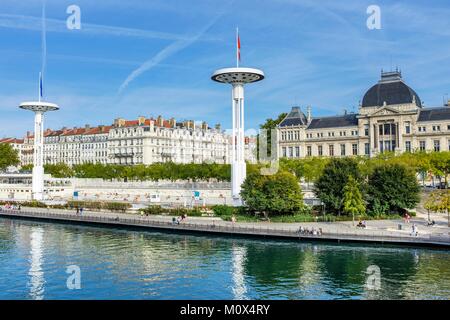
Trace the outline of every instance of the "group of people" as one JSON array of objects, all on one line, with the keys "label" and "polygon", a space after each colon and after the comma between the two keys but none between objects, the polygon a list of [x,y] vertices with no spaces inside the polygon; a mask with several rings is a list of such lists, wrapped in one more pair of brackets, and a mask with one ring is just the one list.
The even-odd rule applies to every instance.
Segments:
[{"label": "group of people", "polygon": [[76,214],[81,216],[83,212],[84,208],[83,210],[83,207],[78,207],[77,205],[76,210]]},{"label": "group of people", "polygon": [[418,231],[419,233],[417,225],[414,223],[413,223],[412,227],[411,236],[418,236]]},{"label": "group of people", "polygon": [[172,224],[176,224],[178,225],[187,219],[187,214],[182,214],[182,215],[176,218],[174,216],[172,219]]},{"label": "group of people", "polygon": [[367,228],[367,225],[365,220],[363,221],[359,220],[358,225],[357,223],[357,228],[363,228],[363,229]]},{"label": "group of people", "polygon": [[0,207],[1,210],[16,210],[20,211],[21,210],[21,206],[20,204],[16,204],[6,203],[4,206]]},{"label": "group of people", "polygon": [[319,236],[323,234],[322,229],[323,228],[319,228],[317,229],[313,227],[311,229],[305,228],[302,226],[300,226],[297,232],[300,234],[311,235],[315,235]]}]

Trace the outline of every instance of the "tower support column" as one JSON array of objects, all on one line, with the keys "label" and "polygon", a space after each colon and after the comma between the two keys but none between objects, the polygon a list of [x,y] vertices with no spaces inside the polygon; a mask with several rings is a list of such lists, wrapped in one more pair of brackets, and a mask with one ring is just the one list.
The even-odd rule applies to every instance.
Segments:
[{"label": "tower support column", "polygon": [[244,88],[243,84],[235,83],[237,84],[233,84],[232,95],[232,117],[233,117],[232,121],[233,125],[232,134],[232,191],[233,205],[238,206],[242,205],[240,194],[241,190],[241,186],[245,180],[246,176],[245,149],[244,120]]},{"label": "tower support column", "polygon": [[34,135],[34,162],[32,174],[32,188],[33,200],[41,201],[44,197],[44,178],[43,155],[43,123],[44,117],[42,112],[35,112]]}]

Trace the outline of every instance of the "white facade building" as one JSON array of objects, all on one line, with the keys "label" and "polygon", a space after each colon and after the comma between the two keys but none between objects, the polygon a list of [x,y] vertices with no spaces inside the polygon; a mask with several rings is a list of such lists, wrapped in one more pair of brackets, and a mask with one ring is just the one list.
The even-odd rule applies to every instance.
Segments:
[{"label": "white facade building", "polygon": [[[50,164],[65,163],[69,166],[86,163],[117,164],[127,165],[148,164],[165,162],[184,163],[210,163],[227,164],[230,160],[231,137],[221,130],[220,125],[210,128],[206,122],[198,123],[191,121],[178,122],[174,119],[164,120],[161,116],[155,119],[143,117],[134,120],[116,119],[112,125],[92,127],[88,125],[81,128],[63,128],[59,130],[52,130],[48,129],[44,131],[44,164]],[[28,165],[33,163],[33,150],[34,136],[28,132],[24,139],[9,138],[0,140],[0,143],[11,143],[14,149],[18,150],[22,165]],[[256,138],[250,137],[245,139],[245,150],[246,160],[252,163],[256,162]]]},{"label": "white facade building", "polygon": [[200,125],[195,124],[193,121],[177,122],[173,118],[169,120],[165,120],[161,117],[154,119],[148,119],[139,116],[138,120],[130,121],[122,119],[116,119],[109,133],[108,141],[109,145],[109,155],[108,159],[109,163],[120,164],[146,164],[166,162],[183,163],[200,163],[209,162],[223,164],[228,163],[228,143],[227,138],[218,126],[213,130],[204,122]]}]

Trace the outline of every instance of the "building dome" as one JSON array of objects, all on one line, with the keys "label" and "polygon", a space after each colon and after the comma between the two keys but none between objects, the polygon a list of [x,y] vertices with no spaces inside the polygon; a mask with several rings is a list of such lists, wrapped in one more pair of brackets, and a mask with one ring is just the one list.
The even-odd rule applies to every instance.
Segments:
[{"label": "building dome", "polygon": [[378,83],[368,90],[363,99],[361,107],[370,107],[388,105],[406,104],[415,103],[417,107],[421,108],[422,106],[421,100],[415,91],[403,82],[401,72],[397,71],[393,72],[382,72],[381,79]]}]

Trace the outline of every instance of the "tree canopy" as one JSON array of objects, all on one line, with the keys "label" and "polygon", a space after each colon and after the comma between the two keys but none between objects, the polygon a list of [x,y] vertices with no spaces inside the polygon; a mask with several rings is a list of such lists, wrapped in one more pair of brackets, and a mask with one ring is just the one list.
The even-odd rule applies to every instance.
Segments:
[{"label": "tree canopy", "polygon": [[266,215],[273,214],[273,215],[294,214],[300,212],[304,206],[303,201],[303,197],[299,183],[295,176],[288,172],[280,171],[273,175],[262,175],[258,173],[253,173],[248,175],[242,187],[241,195],[246,205],[251,212],[260,212]]},{"label": "tree canopy", "polygon": [[372,207],[380,203],[387,204],[389,212],[399,212],[405,208],[411,209],[415,207],[420,200],[419,194],[420,190],[416,176],[412,170],[401,164],[387,164],[375,168],[373,172],[368,179],[368,201]]},{"label": "tree canopy", "polygon": [[366,207],[360,187],[358,183],[353,176],[350,176],[344,188],[344,198],[343,200],[344,204],[343,208],[343,212],[347,214],[352,215],[354,220],[355,215],[364,215],[366,211]]},{"label": "tree canopy", "polygon": [[334,158],[327,163],[321,175],[315,183],[314,190],[316,194],[326,206],[326,210],[331,212],[340,214],[343,212],[344,200],[344,189],[349,181],[350,177],[354,178],[357,183],[361,182],[362,178],[358,168],[358,162],[352,158]]},{"label": "tree canopy", "polygon": [[0,171],[3,171],[7,169],[7,168],[11,166],[15,166],[19,165],[20,161],[19,159],[17,150],[14,150],[12,146],[10,144],[6,143],[1,143],[0,146]]}]

